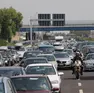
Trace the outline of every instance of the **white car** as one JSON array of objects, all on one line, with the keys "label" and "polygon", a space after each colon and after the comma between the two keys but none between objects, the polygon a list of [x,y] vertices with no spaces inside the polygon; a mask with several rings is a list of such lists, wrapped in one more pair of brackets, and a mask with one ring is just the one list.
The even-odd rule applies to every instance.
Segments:
[{"label": "white car", "polygon": [[64,74],[63,72],[57,72],[56,67],[55,69],[54,65],[50,64],[32,64],[28,65],[25,69],[26,69],[26,74],[43,74],[48,76],[52,84],[52,87],[57,89],[57,92],[60,92],[60,89],[61,85],[60,87],[61,81],[61,80],[60,76]]},{"label": "white car", "polygon": [[18,50],[17,49],[17,53],[19,54],[19,59],[22,60],[24,53],[27,51],[26,48],[23,47]]},{"label": "white car", "polygon": [[64,49],[64,45],[60,42],[56,42],[52,45],[55,47],[55,50],[63,50]]},{"label": "white car", "polygon": [[56,68],[57,70],[58,65],[56,61],[56,59],[54,55],[52,54],[39,54],[38,57],[44,57],[49,61],[47,62],[53,64]]}]

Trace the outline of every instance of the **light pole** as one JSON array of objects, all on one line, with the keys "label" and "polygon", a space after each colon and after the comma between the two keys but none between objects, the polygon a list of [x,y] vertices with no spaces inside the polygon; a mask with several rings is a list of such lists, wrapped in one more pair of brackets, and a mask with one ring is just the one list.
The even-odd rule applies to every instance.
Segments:
[{"label": "light pole", "polygon": [[32,46],[32,20],[30,18],[30,38],[31,48]]}]

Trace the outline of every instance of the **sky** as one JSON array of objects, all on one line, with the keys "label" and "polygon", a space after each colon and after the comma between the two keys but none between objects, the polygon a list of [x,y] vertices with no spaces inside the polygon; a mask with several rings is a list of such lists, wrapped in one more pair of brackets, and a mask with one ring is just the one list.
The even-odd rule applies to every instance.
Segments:
[{"label": "sky", "polygon": [[35,18],[35,16],[39,13],[52,13],[50,14],[57,13],[65,13],[65,15],[66,21],[73,20],[94,20],[94,0],[0,0],[0,8],[8,8],[12,6],[14,8],[18,11],[21,12],[24,18],[23,19],[23,24],[29,24],[30,22],[30,18],[33,18],[31,19]]}]

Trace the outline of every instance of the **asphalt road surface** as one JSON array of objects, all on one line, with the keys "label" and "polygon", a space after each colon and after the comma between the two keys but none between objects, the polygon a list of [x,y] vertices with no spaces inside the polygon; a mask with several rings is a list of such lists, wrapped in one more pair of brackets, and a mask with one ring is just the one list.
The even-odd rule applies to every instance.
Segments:
[{"label": "asphalt road surface", "polygon": [[68,70],[63,70],[64,74],[65,75],[60,78],[62,78],[61,89],[61,93],[94,93],[94,72],[84,72],[83,77],[82,75],[80,80],[76,80],[74,75],[72,75],[72,71]]}]

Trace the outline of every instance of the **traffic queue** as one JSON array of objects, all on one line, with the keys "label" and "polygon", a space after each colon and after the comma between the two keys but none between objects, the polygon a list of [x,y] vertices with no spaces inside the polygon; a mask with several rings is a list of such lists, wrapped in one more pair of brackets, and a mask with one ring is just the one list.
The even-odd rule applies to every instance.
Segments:
[{"label": "traffic queue", "polygon": [[[1,93],[61,93],[61,77],[63,77],[64,76],[63,69],[67,69],[65,68],[72,70],[74,57],[75,57],[76,52],[82,53],[83,56],[81,56],[83,61],[83,71],[89,70],[94,70],[94,65],[93,59],[94,61],[94,55],[93,51],[94,43],[92,42],[81,42],[73,41],[75,42],[66,41],[68,42],[62,41],[50,41],[52,42],[46,41],[42,41],[40,42],[39,42],[37,47],[27,47],[22,45],[20,46],[4,46],[0,47],[0,86],[2,86],[1,90],[0,88]],[[79,65],[81,65],[80,62],[76,61],[74,64],[78,66]],[[75,71],[79,72],[80,70],[77,68]],[[77,74],[76,72],[76,76],[80,75],[79,73]],[[80,78],[78,77],[77,77],[75,78]],[[61,71],[59,70],[62,69]],[[3,92],[4,91],[6,92]]]}]

